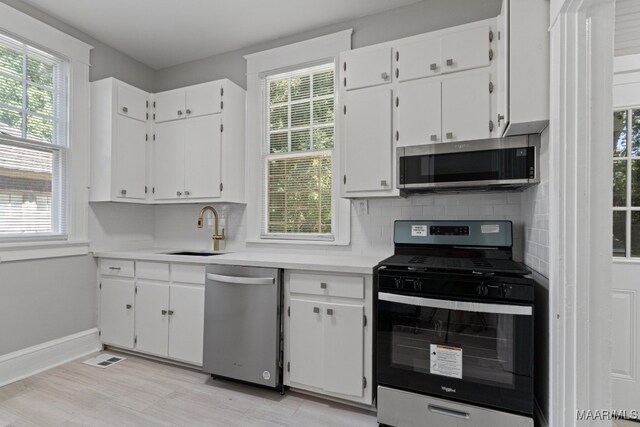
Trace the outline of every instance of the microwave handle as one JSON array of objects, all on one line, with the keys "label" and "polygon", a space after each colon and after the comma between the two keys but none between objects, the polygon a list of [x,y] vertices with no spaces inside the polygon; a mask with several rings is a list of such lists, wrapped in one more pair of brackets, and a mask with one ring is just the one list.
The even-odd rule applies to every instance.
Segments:
[{"label": "microwave handle", "polygon": [[381,292],[377,295],[379,300],[402,304],[406,305],[417,306],[474,312],[513,315],[522,315],[531,316],[533,311],[531,306],[526,306],[506,304],[494,304],[477,302],[457,301],[436,299],[394,294]]}]

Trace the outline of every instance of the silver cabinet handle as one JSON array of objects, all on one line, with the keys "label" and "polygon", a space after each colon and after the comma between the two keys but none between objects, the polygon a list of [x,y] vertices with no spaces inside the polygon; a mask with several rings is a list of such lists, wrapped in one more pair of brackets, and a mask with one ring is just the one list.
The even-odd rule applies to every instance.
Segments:
[{"label": "silver cabinet handle", "polygon": [[121,191],[121,195],[124,196],[127,194],[127,190],[126,189],[122,189]]},{"label": "silver cabinet handle", "polygon": [[470,419],[470,414],[466,412],[451,409],[439,406],[429,404],[427,409],[431,412],[436,413],[442,415],[448,416],[465,419]]},{"label": "silver cabinet handle", "polygon": [[174,313],[174,311],[172,310],[168,310],[168,315],[173,315]]},{"label": "silver cabinet handle", "polygon": [[189,196],[191,194],[190,191],[186,191],[184,192],[185,196]]},{"label": "silver cabinet handle", "polygon": [[178,116],[181,116],[183,114],[182,110],[178,110],[177,113]]},{"label": "silver cabinet handle", "polygon": [[430,140],[433,141],[437,141],[438,139],[437,134],[431,134],[430,136]]},{"label": "silver cabinet handle", "polygon": [[122,110],[124,113],[128,113],[128,107],[124,106],[123,105]]},{"label": "silver cabinet handle", "polygon": [[380,183],[380,185],[384,187],[388,186],[387,180],[381,180]]},{"label": "silver cabinet handle", "polygon": [[435,63],[431,63],[430,66],[430,70],[435,71],[436,71],[437,67],[437,64]]},{"label": "silver cabinet handle", "polygon": [[327,315],[333,315],[333,309],[329,309],[331,308],[327,309]]},{"label": "silver cabinet handle", "polygon": [[313,310],[314,313],[319,313],[320,311],[319,307],[314,307]]},{"label": "silver cabinet handle", "polygon": [[114,270],[118,271],[121,270],[121,267],[116,267],[110,266],[109,268],[110,270]]},{"label": "silver cabinet handle", "polygon": [[447,59],[446,61],[446,65],[448,66],[452,66],[453,64],[453,59]]},{"label": "silver cabinet handle", "polygon": [[327,283],[323,282],[320,283],[320,288],[322,289],[326,289],[327,287]]},{"label": "silver cabinet handle", "polygon": [[189,115],[190,115],[192,111],[190,109],[186,109],[186,114]]},{"label": "silver cabinet handle", "polygon": [[161,314],[164,315],[168,314],[167,313],[167,310],[161,310]]},{"label": "silver cabinet handle", "polygon": [[501,114],[498,114],[497,118],[498,124],[499,127],[501,122],[502,121],[505,119],[505,116]]},{"label": "silver cabinet handle", "polygon": [[206,273],[206,278],[209,280],[223,283],[246,284],[267,285],[275,283],[275,278],[271,277],[243,277],[222,275],[210,273]]},{"label": "silver cabinet handle", "polygon": [[447,132],[446,134],[446,138],[448,139],[452,139],[453,137],[453,133],[451,132]]},{"label": "silver cabinet handle", "polygon": [[126,304],[126,309],[131,309],[132,307],[132,305],[130,304]]},{"label": "silver cabinet handle", "polygon": [[180,191],[178,191],[176,192],[177,196],[181,196],[182,194],[182,192]]},{"label": "silver cabinet handle", "polygon": [[381,78],[386,81],[387,80],[389,79],[389,74],[385,72],[381,73]]}]

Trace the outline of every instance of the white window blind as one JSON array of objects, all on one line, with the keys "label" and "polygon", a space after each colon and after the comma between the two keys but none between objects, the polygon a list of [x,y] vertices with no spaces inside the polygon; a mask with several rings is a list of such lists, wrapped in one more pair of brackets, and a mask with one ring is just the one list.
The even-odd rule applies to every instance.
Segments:
[{"label": "white window blind", "polygon": [[67,215],[66,188],[66,164],[68,145],[68,61],[0,33],[0,239],[7,239],[40,236],[64,236],[66,232]]},{"label": "white window blind", "polygon": [[334,62],[328,64],[301,69],[286,73],[265,77],[263,86],[265,103],[264,110],[264,136],[263,153],[265,178],[262,238],[322,240],[334,240],[334,202],[332,198],[332,168],[335,129],[334,122],[335,89]]}]

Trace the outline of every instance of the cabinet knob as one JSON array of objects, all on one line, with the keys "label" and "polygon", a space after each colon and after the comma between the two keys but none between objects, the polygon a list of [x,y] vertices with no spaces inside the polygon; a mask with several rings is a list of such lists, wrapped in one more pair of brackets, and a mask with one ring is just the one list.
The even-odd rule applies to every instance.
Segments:
[{"label": "cabinet knob", "polygon": [[177,113],[178,116],[181,116],[183,114],[182,110],[178,110]]},{"label": "cabinet knob", "polygon": [[449,139],[453,139],[453,133],[451,132],[447,132],[446,134],[446,138]]},{"label": "cabinet knob", "polygon": [[436,134],[431,134],[430,136],[430,140],[434,142],[438,140],[438,138]]},{"label": "cabinet knob", "polygon": [[333,315],[333,309],[327,309],[327,315]]},{"label": "cabinet knob", "polygon": [[182,192],[180,191],[178,191],[176,192],[177,196],[181,196],[182,194]]},{"label": "cabinet knob", "polygon": [[387,80],[389,79],[389,74],[385,72],[381,73],[381,78],[386,81]]},{"label": "cabinet knob", "polygon": [[132,305],[130,304],[126,304],[126,309],[131,309],[132,307]]},{"label": "cabinet knob", "polygon": [[501,126],[501,120],[502,122],[505,118],[505,116],[501,114],[498,114],[497,116],[498,126]]},{"label": "cabinet knob", "polygon": [[168,314],[167,313],[167,310],[161,310],[161,314],[164,315]]},{"label": "cabinet knob", "polygon": [[174,313],[174,311],[172,310],[168,310],[168,315],[173,315]]},{"label": "cabinet knob", "polygon": [[186,115],[190,115],[191,114],[191,110],[190,109],[186,109]]},{"label": "cabinet knob", "polygon": [[189,196],[191,194],[190,191],[186,191],[184,192],[185,196]]},{"label": "cabinet knob", "polygon": [[380,185],[384,187],[388,186],[387,180],[381,180],[380,183]]},{"label": "cabinet knob", "polygon": [[327,287],[327,283],[323,282],[321,282],[320,285],[321,289],[326,289]]},{"label": "cabinet knob", "polygon": [[122,110],[124,113],[128,113],[128,107],[124,106],[123,105]]},{"label": "cabinet knob", "polygon": [[319,313],[320,311],[319,307],[314,307],[313,310],[314,313]]},{"label": "cabinet knob", "polygon": [[124,196],[128,193],[127,192],[126,189],[122,189],[121,191],[121,195]]},{"label": "cabinet knob", "polygon": [[448,66],[452,66],[453,64],[453,59],[447,59],[446,61],[446,65]]},{"label": "cabinet knob", "polygon": [[435,63],[431,63],[430,66],[430,70],[432,71],[436,71],[437,69],[437,64]]}]

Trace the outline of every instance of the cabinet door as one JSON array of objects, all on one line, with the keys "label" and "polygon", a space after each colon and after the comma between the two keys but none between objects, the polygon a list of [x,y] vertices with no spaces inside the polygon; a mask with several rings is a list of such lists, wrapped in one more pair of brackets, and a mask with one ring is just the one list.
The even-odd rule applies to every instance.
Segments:
[{"label": "cabinet door", "polygon": [[116,198],[139,199],[145,199],[146,171],[146,148],[147,124],[144,122],[118,115],[116,119],[117,133],[114,143],[114,155],[115,159],[114,172],[114,188]]},{"label": "cabinet door", "polygon": [[153,167],[154,197],[157,200],[170,199],[176,199],[181,197],[184,191],[184,169],[185,165],[184,140],[184,131],[185,133],[184,121],[173,121],[164,123],[158,124],[155,131],[155,140],[152,145],[153,151]]},{"label": "cabinet door", "polygon": [[445,35],[442,39],[442,72],[454,72],[481,67],[488,66],[490,62],[489,54],[490,46],[489,35],[490,27],[484,26]]},{"label": "cabinet door", "polygon": [[221,134],[220,129],[221,119],[220,115],[209,115],[185,120],[185,161],[184,188],[186,196],[192,198],[207,198],[220,197],[221,163]]},{"label": "cabinet door", "polygon": [[441,37],[404,43],[399,45],[396,50],[396,60],[398,71],[398,81],[404,81],[436,75],[440,74],[442,68],[441,57]]},{"label": "cabinet door", "polygon": [[186,108],[185,113],[187,117],[197,117],[221,112],[221,82],[213,82],[186,88]]},{"label": "cabinet door", "polygon": [[118,101],[118,113],[124,116],[144,122],[148,119],[147,115],[148,97],[146,93],[126,87],[119,86],[117,91]]},{"label": "cabinet door", "polygon": [[157,123],[184,118],[185,116],[185,90],[182,89],[169,91],[156,94],[155,99],[155,122]]},{"label": "cabinet door", "polygon": [[349,90],[390,83],[392,81],[391,72],[391,47],[381,47],[383,48],[369,49],[362,51],[357,50],[347,52],[342,55],[342,61],[343,81],[340,83]]},{"label": "cabinet door", "polygon": [[509,73],[509,33],[508,29],[509,5],[509,1],[503,1],[500,15],[497,18],[497,28],[499,36],[497,43],[498,66],[497,91],[497,111],[495,117],[498,130],[498,136],[502,136],[509,122],[509,84],[510,80]]},{"label": "cabinet door", "polygon": [[444,142],[462,141],[467,140],[490,138],[489,122],[491,115],[491,103],[489,89],[490,73],[482,73],[459,78],[447,79],[442,82],[442,136]]},{"label": "cabinet door", "polygon": [[[318,388],[322,388],[324,384],[323,365],[324,338],[323,317],[324,306],[322,303],[294,298],[290,299],[290,322],[289,343],[290,381]],[[329,352],[335,350],[328,347]]]},{"label": "cabinet door", "polygon": [[134,311],[135,285],[133,280],[116,279],[106,278],[102,277],[101,281],[100,304],[100,321],[101,339],[103,343],[125,348],[133,349],[134,345]]},{"label": "cabinet door", "polygon": [[392,117],[391,113],[392,93],[388,87],[379,87],[349,92],[346,97],[345,134],[345,172],[346,177],[345,192],[382,191],[392,189],[392,144],[391,135]]},{"label": "cabinet door", "polygon": [[166,357],[168,353],[169,293],[169,283],[145,282],[138,282],[137,287],[135,321],[135,329],[137,338],[136,349],[143,352],[159,356]]},{"label": "cabinet door", "polygon": [[204,287],[200,286],[180,285],[172,284],[170,291],[170,307],[171,313],[169,324],[169,356],[170,358],[202,366],[203,350],[204,308]]},{"label": "cabinet door", "polygon": [[422,79],[398,84],[398,146],[407,146],[442,142],[441,137],[441,81],[432,79]]},{"label": "cabinet door", "polygon": [[362,396],[364,391],[363,383],[364,367],[364,306],[360,304],[325,304],[324,333],[324,370],[324,387],[326,391],[353,396]]}]

